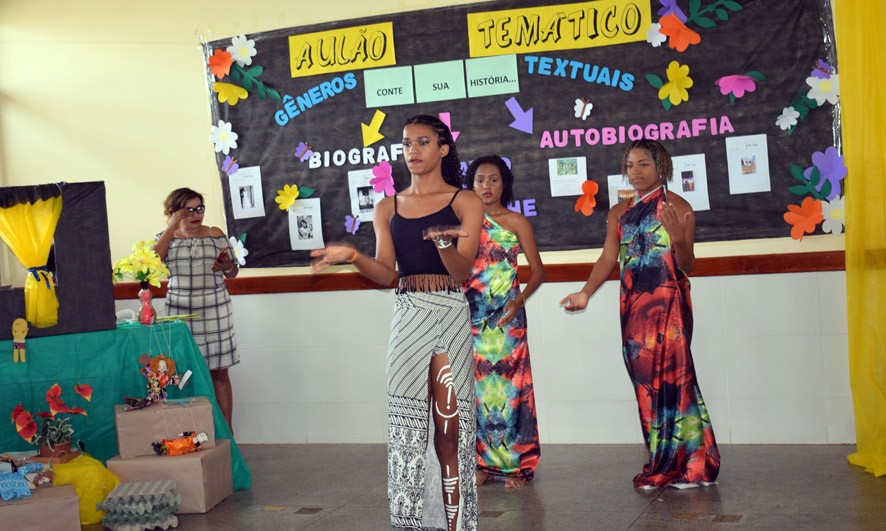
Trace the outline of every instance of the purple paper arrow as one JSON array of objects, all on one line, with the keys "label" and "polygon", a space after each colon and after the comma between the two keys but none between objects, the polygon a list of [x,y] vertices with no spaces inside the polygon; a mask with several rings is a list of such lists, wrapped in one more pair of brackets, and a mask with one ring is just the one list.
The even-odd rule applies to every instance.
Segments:
[{"label": "purple paper arrow", "polygon": [[509,126],[525,133],[532,134],[533,130],[533,109],[531,108],[527,111],[524,112],[514,96],[512,97],[504,103],[515,119]]}]

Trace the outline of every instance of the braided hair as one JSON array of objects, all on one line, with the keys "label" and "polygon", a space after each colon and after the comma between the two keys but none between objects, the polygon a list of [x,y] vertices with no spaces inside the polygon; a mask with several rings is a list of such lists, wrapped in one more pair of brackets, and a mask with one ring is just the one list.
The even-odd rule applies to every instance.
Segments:
[{"label": "braided hair", "polygon": [[435,116],[427,115],[416,115],[406,121],[404,125],[419,124],[427,126],[433,130],[437,137],[439,146],[445,144],[449,146],[449,152],[443,159],[441,165],[441,171],[445,182],[458,188],[462,188],[461,162],[455,145],[455,141],[448,126]]},{"label": "braided hair", "polygon": [[621,170],[623,175],[627,176],[627,162],[631,151],[635,149],[640,149],[649,153],[654,163],[660,179],[663,184],[672,180],[673,176],[673,165],[671,156],[667,150],[662,144],[654,140],[644,139],[640,139],[631,143],[629,147],[624,153],[621,165]]}]

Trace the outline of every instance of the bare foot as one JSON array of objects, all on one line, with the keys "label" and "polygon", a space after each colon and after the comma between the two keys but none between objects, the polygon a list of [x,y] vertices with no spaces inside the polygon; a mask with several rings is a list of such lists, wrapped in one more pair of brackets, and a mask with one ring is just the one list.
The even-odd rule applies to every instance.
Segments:
[{"label": "bare foot", "polygon": [[476,483],[478,487],[484,484],[488,478],[488,473],[481,471],[478,470],[476,473]]},{"label": "bare foot", "polygon": [[505,481],[505,489],[511,488],[516,489],[521,488],[527,485],[528,483],[527,479],[516,477],[508,477]]}]

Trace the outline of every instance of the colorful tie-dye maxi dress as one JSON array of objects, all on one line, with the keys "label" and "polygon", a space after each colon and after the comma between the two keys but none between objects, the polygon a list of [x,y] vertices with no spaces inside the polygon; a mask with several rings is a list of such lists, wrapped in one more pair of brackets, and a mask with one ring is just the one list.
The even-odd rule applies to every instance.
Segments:
[{"label": "colorful tie-dye maxi dress", "polygon": [[517,298],[520,292],[517,270],[517,256],[521,250],[517,236],[486,216],[484,220],[479,250],[471,276],[465,284],[465,294],[470,304],[475,362],[475,386],[477,401],[477,445],[478,469],[494,476],[520,477],[531,481],[537,467],[540,455],[535,402],[528,347],[525,308],[520,308],[513,320],[501,329],[497,323],[504,314],[506,303]]},{"label": "colorful tie-dye maxi dress", "polygon": [[619,220],[621,279],[620,306],[624,360],[635,389],[643,434],[651,458],[634,480],[635,487],[662,486],[672,483],[699,483],[715,481],[719,471],[720,459],[709,415],[698,385],[690,348],[693,325],[689,279],[678,267],[669,235],[661,224],[657,215],[664,198],[664,191],[660,189],[641,199],[635,199]]}]

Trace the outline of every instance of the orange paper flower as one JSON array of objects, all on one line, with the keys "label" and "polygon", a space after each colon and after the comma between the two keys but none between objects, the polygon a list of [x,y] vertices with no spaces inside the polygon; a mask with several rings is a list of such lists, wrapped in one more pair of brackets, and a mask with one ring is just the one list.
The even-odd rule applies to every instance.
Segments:
[{"label": "orange paper flower", "polygon": [[578,198],[575,205],[575,211],[581,211],[586,216],[590,216],[593,212],[596,202],[595,195],[599,188],[596,182],[592,180],[586,180],[582,185],[582,189],[583,195]]},{"label": "orange paper flower", "polygon": [[820,200],[809,197],[805,197],[800,206],[794,205],[788,205],[788,211],[784,215],[784,220],[788,223],[792,225],[791,233],[791,237],[796,240],[802,240],[805,233],[812,233],[818,224],[823,221],[822,209],[822,205]]},{"label": "orange paper flower", "polygon": [[679,52],[683,52],[687,49],[689,45],[700,43],[701,39],[700,35],[686,26],[673,12],[660,18],[659,22],[661,26],[659,32],[669,37],[669,48],[675,49]]},{"label": "orange paper flower", "polygon": [[32,440],[36,432],[37,427],[32,415],[28,412],[24,410],[24,408],[21,404],[15,408],[18,413],[14,418],[17,433],[24,439],[28,441]]},{"label": "orange paper flower", "polygon": [[209,62],[208,64],[210,72],[219,79],[221,79],[230,73],[231,66],[234,60],[229,52],[218,49],[215,49],[213,55],[209,58]]}]

